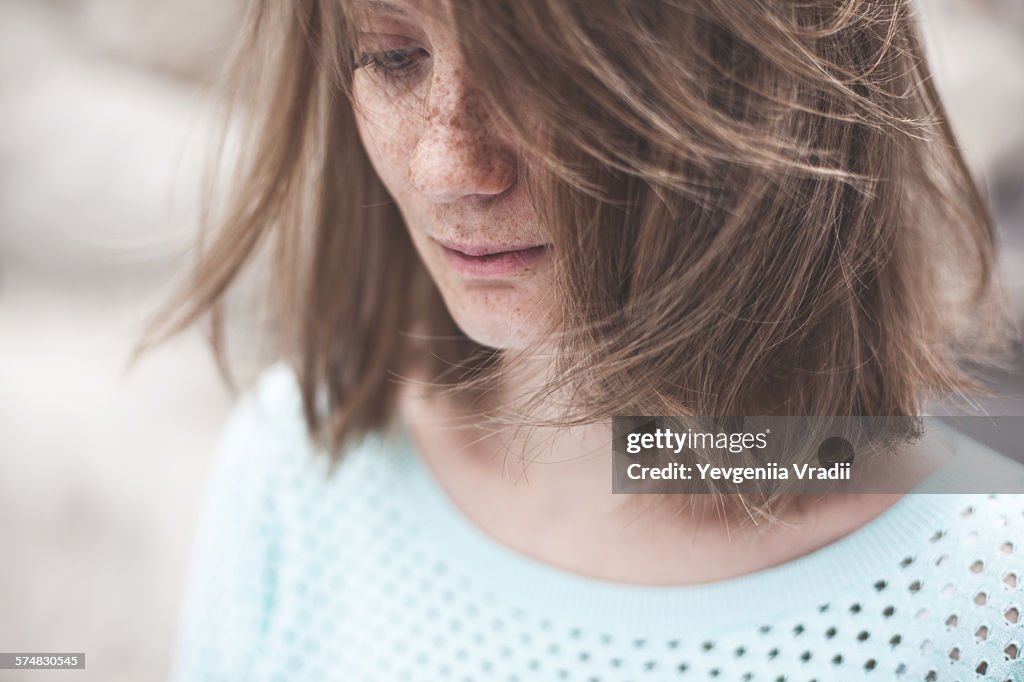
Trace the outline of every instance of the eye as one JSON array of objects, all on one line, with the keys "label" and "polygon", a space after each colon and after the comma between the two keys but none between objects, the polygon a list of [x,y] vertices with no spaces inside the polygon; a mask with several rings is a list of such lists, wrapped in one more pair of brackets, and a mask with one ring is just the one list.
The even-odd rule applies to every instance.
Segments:
[{"label": "eye", "polygon": [[372,52],[361,52],[355,62],[354,68],[370,68],[386,78],[395,80],[411,76],[430,55],[424,49],[417,47],[409,47],[407,48],[391,49]]}]

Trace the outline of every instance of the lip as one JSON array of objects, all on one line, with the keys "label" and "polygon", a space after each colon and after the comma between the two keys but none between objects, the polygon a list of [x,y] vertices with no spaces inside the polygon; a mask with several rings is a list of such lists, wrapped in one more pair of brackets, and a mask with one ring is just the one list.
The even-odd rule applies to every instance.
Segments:
[{"label": "lip", "polygon": [[434,239],[441,249],[449,265],[462,275],[473,278],[486,279],[504,278],[524,273],[548,254],[549,244],[496,245],[492,244],[462,244],[444,240]]}]

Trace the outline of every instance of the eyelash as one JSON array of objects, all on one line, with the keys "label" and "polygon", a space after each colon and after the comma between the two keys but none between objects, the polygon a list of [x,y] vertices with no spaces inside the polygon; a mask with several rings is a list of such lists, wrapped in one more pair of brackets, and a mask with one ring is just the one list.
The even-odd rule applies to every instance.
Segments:
[{"label": "eyelash", "polygon": [[361,53],[354,64],[354,68],[368,67],[378,72],[388,80],[398,80],[412,74],[419,65],[419,60],[414,57],[421,55],[427,56],[426,51],[421,48],[403,48]]}]

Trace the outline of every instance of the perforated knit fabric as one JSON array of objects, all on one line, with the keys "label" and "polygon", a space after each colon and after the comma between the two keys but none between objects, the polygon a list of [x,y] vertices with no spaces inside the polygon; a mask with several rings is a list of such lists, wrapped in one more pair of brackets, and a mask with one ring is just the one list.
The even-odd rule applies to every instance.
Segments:
[{"label": "perforated knit fabric", "polygon": [[[180,621],[173,677],[177,682],[390,681],[501,681],[658,682],[698,680],[1024,680],[1024,500],[1019,496],[910,494],[859,531],[801,559],[744,577],[702,586],[644,587],[590,580],[534,561],[491,540],[460,514],[405,439],[370,438],[354,450],[330,478],[325,460],[307,444],[293,374],[280,365],[268,372],[232,416],[210,481]],[[961,444],[986,457],[995,455],[966,439]]]}]

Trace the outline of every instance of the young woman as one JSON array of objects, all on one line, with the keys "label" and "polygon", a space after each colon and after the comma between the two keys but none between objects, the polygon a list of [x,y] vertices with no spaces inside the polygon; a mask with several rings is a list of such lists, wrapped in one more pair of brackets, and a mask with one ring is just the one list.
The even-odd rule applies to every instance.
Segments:
[{"label": "young woman", "polygon": [[[188,291],[164,319],[163,333],[179,329],[210,313],[219,324],[225,291],[267,249],[272,257],[275,325],[283,359],[241,403],[228,428],[209,489],[181,625],[174,676],[181,680],[684,680],[1023,679],[1024,503],[1016,496],[885,494],[754,499],[727,495],[627,496],[611,494],[611,418],[617,415],[756,415],[917,416],[931,399],[971,388],[962,368],[997,348],[993,230],[933,89],[908,3],[902,0],[768,1],[533,0],[435,3],[412,0],[254,2],[234,88],[252,129],[241,148],[238,182]],[[996,457],[966,439],[952,440],[960,459]]]}]

